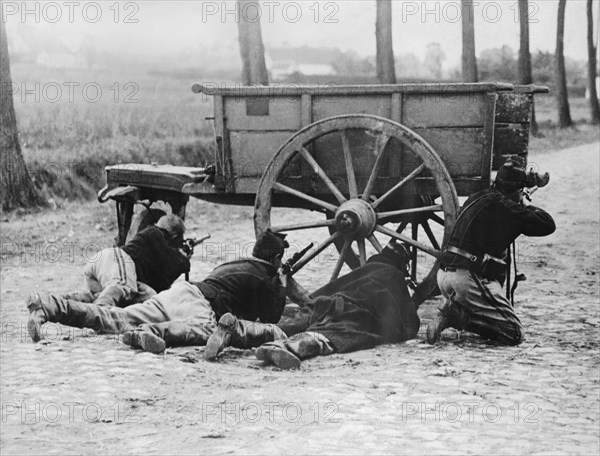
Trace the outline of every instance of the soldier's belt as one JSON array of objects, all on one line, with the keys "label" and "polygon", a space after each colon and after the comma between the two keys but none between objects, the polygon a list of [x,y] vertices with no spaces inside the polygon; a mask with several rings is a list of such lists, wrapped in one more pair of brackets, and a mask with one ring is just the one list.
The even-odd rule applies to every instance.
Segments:
[{"label": "soldier's belt", "polygon": [[474,264],[475,264],[479,263],[479,259],[478,256],[464,250],[460,248],[452,246],[448,246],[446,250],[449,252],[456,254],[465,258],[472,262]]},{"label": "soldier's belt", "polygon": [[471,262],[472,266],[470,269],[474,272],[480,274],[488,279],[495,280],[505,274],[507,266],[505,261],[487,254],[485,254],[481,257],[454,246],[448,246],[446,250],[449,252],[459,255],[467,259]]}]

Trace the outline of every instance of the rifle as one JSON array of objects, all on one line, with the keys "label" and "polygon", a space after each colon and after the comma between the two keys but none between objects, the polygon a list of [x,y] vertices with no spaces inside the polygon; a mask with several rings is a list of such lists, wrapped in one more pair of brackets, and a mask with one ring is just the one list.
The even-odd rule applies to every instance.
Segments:
[{"label": "rifle", "polygon": [[190,255],[193,253],[194,247],[195,247],[211,237],[210,233],[205,235],[199,238],[190,238],[184,239],[182,247],[182,249],[186,254]]},{"label": "rifle", "polygon": [[288,260],[282,265],[282,271],[285,275],[289,275],[297,271],[293,271],[293,266],[313,247],[314,243],[312,242],[300,251],[296,253]]},{"label": "rifle", "polygon": [[[183,240],[182,250],[190,257],[192,256],[194,251],[194,247],[200,244],[211,237],[209,233],[199,238],[188,238]],[[189,282],[189,271],[185,273],[185,280]]]}]

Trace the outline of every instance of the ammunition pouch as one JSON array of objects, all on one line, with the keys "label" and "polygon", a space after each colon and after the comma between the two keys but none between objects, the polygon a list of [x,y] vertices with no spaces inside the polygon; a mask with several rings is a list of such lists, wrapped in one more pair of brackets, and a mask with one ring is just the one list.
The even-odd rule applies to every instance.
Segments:
[{"label": "ammunition pouch", "polygon": [[447,251],[463,257],[469,260],[470,265],[469,269],[475,273],[489,280],[495,280],[503,282],[507,269],[507,263],[503,260],[487,254],[482,256],[473,254],[457,247],[452,246],[448,246]]},{"label": "ammunition pouch", "polygon": [[494,280],[503,281],[507,270],[507,265],[505,261],[501,259],[485,254],[481,263],[481,268],[480,275],[489,280]]}]

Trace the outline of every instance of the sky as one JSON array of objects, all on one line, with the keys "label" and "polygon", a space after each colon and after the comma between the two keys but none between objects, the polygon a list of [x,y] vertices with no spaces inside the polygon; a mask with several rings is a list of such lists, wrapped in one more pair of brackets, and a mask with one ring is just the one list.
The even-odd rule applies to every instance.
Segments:
[{"label": "sky", "polygon": [[[199,44],[216,48],[237,39],[237,16],[233,1],[111,1],[80,1],[29,2],[15,1],[2,1],[2,9],[9,36],[22,24],[47,29],[76,43],[86,35],[90,35],[101,49],[147,56],[178,53],[195,47]],[[362,56],[375,55],[375,0],[302,0],[298,1],[274,0],[255,3],[242,12],[250,19],[260,16],[265,47],[278,47],[285,44],[336,47],[345,51],[354,50]],[[394,50],[397,55],[411,53],[423,58],[428,43],[439,42],[446,56],[445,68],[456,66],[460,63],[461,43],[460,1],[407,1],[393,0],[393,32]],[[507,44],[516,52],[519,47],[519,26],[517,12],[517,0],[474,1],[474,16],[477,52]],[[532,52],[538,50],[554,52],[556,43],[556,20],[558,0],[530,0],[530,47]],[[586,0],[568,0],[566,10],[565,55],[580,60],[587,60],[586,35]],[[594,0],[594,13],[597,21],[600,0]]]}]

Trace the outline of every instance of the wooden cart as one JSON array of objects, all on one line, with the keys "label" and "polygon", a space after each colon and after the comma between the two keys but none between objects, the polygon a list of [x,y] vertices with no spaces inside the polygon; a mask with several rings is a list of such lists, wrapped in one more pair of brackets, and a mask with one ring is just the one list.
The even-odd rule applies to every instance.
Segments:
[{"label": "wooden cart", "polygon": [[[193,91],[214,98],[215,157],[213,165],[203,168],[129,164],[107,167],[107,186],[98,193],[100,201],[116,200],[119,223],[119,242],[123,243],[131,222],[134,201],[143,200],[165,200],[183,218],[189,196],[224,204],[254,205],[254,223],[256,234],[268,228],[286,233],[299,232],[314,233],[317,228],[326,234],[294,267],[295,273],[334,245],[337,257],[331,264],[328,278],[336,278],[344,265],[354,268],[365,263],[369,252],[381,250],[387,240],[396,239],[410,248],[410,269],[415,301],[419,304],[434,291],[437,260],[457,217],[460,196],[466,196],[490,186],[492,174],[508,157],[518,155],[526,165],[533,94],[547,92],[547,88],[496,83],[460,84],[414,84],[353,86],[279,86],[223,88],[194,85]],[[316,215],[295,223],[274,216],[276,207],[304,208]]]}]

